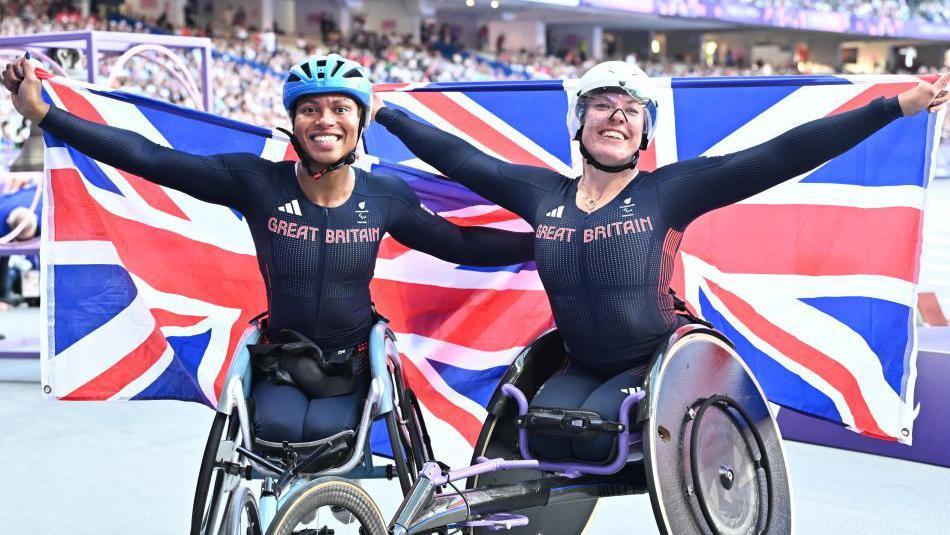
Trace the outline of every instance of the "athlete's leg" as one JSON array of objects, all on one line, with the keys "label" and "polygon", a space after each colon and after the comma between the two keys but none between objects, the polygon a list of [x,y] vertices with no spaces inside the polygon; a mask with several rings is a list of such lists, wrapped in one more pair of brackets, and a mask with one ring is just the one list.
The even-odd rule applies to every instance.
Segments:
[{"label": "athlete's leg", "polygon": [[344,395],[314,399],[310,400],[303,426],[303,441],[309,441],[319,440],[336,434],[346,429],[356,430],[368,391],[370,382],[369,373],[361,373],[357,378],[355,391]]},{"label": "athlete's leg", "polygon": [[273,442],[298,442],[302,441],[304,421],[309,401],[301,391],[293,386],[276,384],[272,379],[260,379],[254,387],[252,395],[255,401],[254,416],[255,435],[259,438]]},{"label": "athlete's leg", "polygon": [[[540,407],[574,409],[580,408],[585,399],[600,385],[600,381],[592,374],[576,366],[572,365],[550,377],[538,391],[530,403],[531,407]],[[529,431],[529,441],[532,452],[542,459],[565,459],[572,456],[571,441],[566,438],[562,439],[549,436],[536,434]]]},{"label": "athlete's leg", "polygon": [[[620,406],[624,399],[643,384],[643,379],[647,369],[647,364],[643,364],[621,372],[600,385],[583,401],[580,408],[598,413],[603,419],[611,421],[619,421],[619,412]],[[572,452],[574,457],[581,460],[596,462],[603,462],[611,455],[616,439],[616,433],[600,433],[592,440],[572,440]]]}]

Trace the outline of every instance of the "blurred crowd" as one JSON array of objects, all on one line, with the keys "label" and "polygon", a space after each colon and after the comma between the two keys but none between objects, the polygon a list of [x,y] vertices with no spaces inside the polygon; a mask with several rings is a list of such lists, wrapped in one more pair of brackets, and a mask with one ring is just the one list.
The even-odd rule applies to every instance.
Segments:
[{"label": "blurred crowd", "polygon": [[[246,14],[229,8],[224,18],[231,23],[213,36],[215,52],[211,72],[214,97],[210,112],[245,122],[269,126],[287,126],[287,118],[280,101],[282,78],[293,62],[313,53],[337,52],[364,64],[375,82],[430,82],[514,79],[557,79],[578,77],[594,63],[583,49],[559,50],[554,54],[542,55],[522,50],[518,52],[504,51],[500,42],[491,47],[480,30],[481,52],[469,51],[454,45],[458,37],[451,25],[422,24],[418,40],[368,31],[364,21],[356,16],[349,35],[342,34],[328,15],[321,21],[319,34],[311,38],[283,36],[272,31],[258,32],[246,27]],[[178,33],[208,35],[213,29],[196,26],[174,29],[165,16],[149,21],[119,15],[104,19],[81,16],[68,0],[5,0],[0,7],[0,35],[21,35],[41,32],[84,29],[136,32],[174,31]],[[202,106],[175,78],[170,60],[157,55],[137,56],[116,69],[116,56],[105,56],[100,64],[99,82],[186,106]],[[752,64],[726,53],[701,64],[689,58],[679,61],[650,61],[628,56],[624,59],[637,62],[652,76],[725,76],[799,74],[797,65]],[[827,10],[852,9],[869,5],[880,12],[928,12],[946,5],[946,0],[874,0],[865,3],[854,0],[794,0],[795,4]],[[27,135],[27,128],[15,113],[11,113],[9,100],[0,98],[0,148],[19,145]],[[200,54],[196,51],[182,56],[194,79],[200,81]],[[74,52],[58,60],[77,71],[85,70],[84,59]],[[747,0],[760,6],[789,4],[792,0]],[[608,54],[617,55],[610,47],[606,47]]]},{"label": "blurred crowd", "polygon": [[945,0],[737,0],[741,3],[763,8],[794,10],[801,9],[827,13],[833,13],[852,14],[862,18],[877,18],[894,19],[904,21],[911,21],[916,19],[934,23],[945,23],[950,21],[950,10]]}]

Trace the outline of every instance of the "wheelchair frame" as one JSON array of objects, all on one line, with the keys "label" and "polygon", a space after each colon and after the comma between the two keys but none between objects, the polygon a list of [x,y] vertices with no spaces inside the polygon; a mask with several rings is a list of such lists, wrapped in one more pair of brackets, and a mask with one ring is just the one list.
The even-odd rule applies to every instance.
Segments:
[{"label": "wheelchair frame", "polygon": [[[260,327],[255,323],[243,333],[229,369],[226,382],[218,401],[215,418],[202,461],[192,514],[192,535],[212,535],[220,533],[227,521],[227,510],[232,496],[241,486],[241,480],[263,479],[261,497],[257,502],[261,533],[265,533],[278,511],[319,478],[334,476],[349,479],[399,478],[405,494],[424,463],[431,458],[431,446],[414,397],[403,381],[401,360],[395,345],[395,338],[386,321],[380,320],[372,328],[369,339],[369,354],[371,381],[361,414],[355,440],[346,460],[331,468],[314,472],[298,472],[297,467],[306,463],[306,459],[295,466],[280,466],[256,451],[247,400],[251,395],[252,366],[247,346],[260,340]],[[375,466],[368,442],[373,421],[382,417],[395,420],[396,425],[388,427],[395,465]],[[289,444],[290,448],[312,448],[314,456],[322,446],[353,432],[346,432],[305,444]]]},{"label": "wheelchair frame", "polygon": [[[643,457],[650,448],[647,439],[639,450],[628,450],[630,445],[640,443],[640,433],[630,431],[630,423],[641,425],[646,433],[654,416],[658,393],[649,388],[656,383],[667,363],[671,349],[683,347],[697,338],[686,336],[697,334],[712,338],[728,346],[730,353],[755,382],[750,370],[735,353],[732,343],[720,332],[693,323],[677,330],[654,356],[642,390],[628,395],[621,405],[619,445],[612,460],[603,464],[541,461],[533,458],[527,444],[527,431],[523,426],[518,429],[518,450],[521,460],[485,457],[493,428],[507,414],[510,418],[511,400],[515,402],[520,418],[528,412],[526,395],[512,383],[528,371],[527,360],[537,345],[549,345],[553,339],[561,340],[553,329],[540,336],[515,360],[489,404],[489,416],[478,442],[481,446],[471,466],[448,470],[433,462],[428,462],[388,526],[391,533],[397,535],[438,532],[446,527],[504,529],[528,525],[528,518],[512,511],[551,505],[559,505],[612,496],[651,493],[655,512],[659,513],[656,497],[652,496],[656,478],[649,461]],[[535,470],[541,472],[541,478],[491,485],[479,485],[478,476],[510,470]],[[441,489],[460,479],[469,479],[468,489],[442,494]],[[539,377],[536,372],[527,381],[538,383]],[[636,416],[630,415],[636,403]],[[771,500],[767,514],[771,515]],[[788,468],[783,459],[785,474]]]}]

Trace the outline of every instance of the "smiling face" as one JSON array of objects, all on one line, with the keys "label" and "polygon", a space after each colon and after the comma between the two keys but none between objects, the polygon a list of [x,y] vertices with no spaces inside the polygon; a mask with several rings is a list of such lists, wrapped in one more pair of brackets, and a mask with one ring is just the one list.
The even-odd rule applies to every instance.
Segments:
[{"label": "smiling face", "polygon": [[604,93],[590,96],[586,100],[583,122],[582,141],[586,150],[598,161],[607,166],[623,165],[629,162],[640,147],[643,131],[645,105],[627,94]]},{"label": "smiling face", "polygon": [[294,113],[294,133],[310,159],[317,164],[332,165],[357,147],[360,121],[360,108],[352,98],[339,94],[306,96],[297,101]]}]

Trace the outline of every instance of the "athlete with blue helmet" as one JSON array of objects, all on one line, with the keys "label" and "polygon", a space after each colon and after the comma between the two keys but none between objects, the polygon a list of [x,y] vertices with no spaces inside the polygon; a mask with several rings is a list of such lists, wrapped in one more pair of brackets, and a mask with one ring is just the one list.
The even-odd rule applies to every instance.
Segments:
[{"label": "athlete with blue helmet", "polygon": [[288,133],[301,161],[270,162],[255,154],[226,154],[198,156],[155,144],[135,132],[90,122],[41,101],[40,82],[25,59],[6,67],[3,77],[18,112],[81,152],[97,160],[200,199],[236,209],[244,215],[251,232],[267,294],[269,315],[263,335],[272,342],[312,340],[325,355],[348,356],[331,363],[316,360],[275,357],[269,346],[261,348],[260,368],[254,386],[256,438],[278,443],[315,441],[354,427],[369,384],[365,342],[375,321],[369,288],[381,239],[387,232],[404,245],[455,263],[482,266],[515,264],[533,259],[533,235],[478,227],[458,227],[430,211],[402,179],[353,168],[358,140],[371,119],[372,87],[365,70],[355,62],[334,54],[310,57],[289,70],[284,86],[283,99],[294,128]]}]

